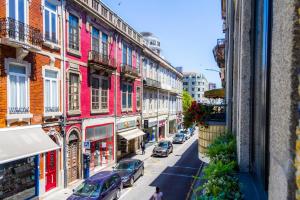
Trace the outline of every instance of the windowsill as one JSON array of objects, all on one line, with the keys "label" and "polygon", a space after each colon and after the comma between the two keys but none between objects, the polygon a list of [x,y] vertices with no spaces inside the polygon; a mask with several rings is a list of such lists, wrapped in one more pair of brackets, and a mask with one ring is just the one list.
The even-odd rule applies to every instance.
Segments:
[{"label": "windowsill", "polygon": [[45,40],[43,44],[48,47],[55,50],[60,50],[60,45],[54,43],[50,41]]},{"label": "windowsill", "polygon": [[123,109],[120,111],[124,112],[128,112],[126,113],[130,112],[133,112],[133,108],[121,108]]},{"label": "windowsill", "polygon": [[78,115],[82,114],[81,113],[81,111],[79,110],[70,110],[72,111],[68,111],[67,114],[71,116]]},{"label": "windowsill", "polygon": [[91,114],[106,114],[110,112],[107,110],[91,110]]},{"label": "windowsill", "polygon": [[33,114],[29,113],[25,113],[27,114],[7,114],[6,119],[9,120],[14,120],[19,119],[17,120],[22,121],[24,119],[29,119],[33,117]]},{"label": "windowsill", "polygon": [[78,50],[76,50],[70,49],[68,46],[67,50],[68,54],[78,57],[81,57],[82,56],[80,51]]},{"label": "windowsill", "polygon": [[62,114],[62,112],[45,112],[44,114],[44,118],[45,117],[49,118],[47,117],[54,118],[58,116],[61,116]]}]

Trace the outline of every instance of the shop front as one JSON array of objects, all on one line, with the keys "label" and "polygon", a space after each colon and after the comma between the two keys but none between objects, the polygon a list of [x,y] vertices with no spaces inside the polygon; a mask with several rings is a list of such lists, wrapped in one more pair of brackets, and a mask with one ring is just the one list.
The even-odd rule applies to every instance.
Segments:
[{"label": "shop front", "polygon": [[157,137],[156,134],[157,136],[157,118],[153,119],[148,119],[144,120],[144,127],[143,131],[145,132],[144,138],[143,138],[146,143],[151,142],[155,142]]},{"label": "shop front", "polygon": [[97,171],[106,166],[110,164],[114,163],[114,124],[112,123],[108,123],[110,124],[107,124],[91,126],[86,127],[85,132],[86,133],[85,138],[85,142],[90,144],[86,146],[85,151],[86,154],[90,155],[90,170],[93,172]]},{"label": "shop front", "polygon": [[0,145],[0,199],[28,199],[39,195],[40,193],[39,181],[40,175],[40,155],[49,152],[53,152],[60,148],[60,147],[53,142],[44,132],[41,127],[34,126],[25,128],[21,127],[15,128],[11,128],[0,130],[0,138],[1,136]]},{"label": "shop front", "polygon": [[166,133],[166,120],[160,120],[159,123],[159,136],[158,134],[159,140],[160,140],[165,138],[166,136],[165,131]]},{"label": "shop front", "polygon": [[135,153],[140,148],[140,144],[143,139],[143,137],[145,134],[142,130],[137,127],[137,120],[131,120],[129,121],[119,122],[117,125],[117,133],[118,147],[118,151],[117,155],[118,159],[124,158],[128,155]]},{"label": "shop front", "polygon": [[169,134],[175,134],[177,131],[176,118],[169,121]]}]

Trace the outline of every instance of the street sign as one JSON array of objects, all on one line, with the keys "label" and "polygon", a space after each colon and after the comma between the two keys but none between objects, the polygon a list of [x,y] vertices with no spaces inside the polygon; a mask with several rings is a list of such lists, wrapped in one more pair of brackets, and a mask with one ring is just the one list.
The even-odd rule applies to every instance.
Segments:
[{"label": "street sign", "polygon": [[84,141],[84,148],[86,149],[90,149],[90,141]]}]

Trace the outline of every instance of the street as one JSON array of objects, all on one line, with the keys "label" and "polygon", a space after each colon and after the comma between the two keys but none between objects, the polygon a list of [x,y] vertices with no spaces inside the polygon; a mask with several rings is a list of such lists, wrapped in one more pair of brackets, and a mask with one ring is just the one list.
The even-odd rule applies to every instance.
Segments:
[{"label": "street", "polygon": [[145,172],[144,176],[138,179],[135,183],[133,187],[124,188],[122,193],[121,200],[141,200],[143,199],[148,200],[155,191],[155,186],[159,186],[164,195],[164,199],[171,200],[182,200],[186,199],[187,194],[189,191],[193,178],[200,166],[201,162],[198,158],[197,135],[196,133],[195,135],[183,144],[174,144],[174,152],[166,158],[152,157],[147,158],[144,162],[145,166]]}]

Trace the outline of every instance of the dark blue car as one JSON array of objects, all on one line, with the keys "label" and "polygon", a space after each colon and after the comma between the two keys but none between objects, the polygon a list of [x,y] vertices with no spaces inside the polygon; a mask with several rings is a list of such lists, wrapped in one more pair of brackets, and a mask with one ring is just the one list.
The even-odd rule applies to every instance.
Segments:
[{"label": "dark blue car", "polygon": [[66,200],[108,200],[119,199],[121,195],[121,191],[123,186],[122,184],[121,177],[117,174],[119,173],[108,171],[104,171],[98,173],[87,179],[74,190],[72,196],[71,196]]}]

